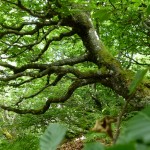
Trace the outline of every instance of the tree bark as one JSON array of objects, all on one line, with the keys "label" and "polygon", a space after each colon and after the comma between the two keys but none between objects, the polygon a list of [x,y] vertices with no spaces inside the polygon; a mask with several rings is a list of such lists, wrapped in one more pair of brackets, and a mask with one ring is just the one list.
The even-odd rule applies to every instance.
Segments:
[{"label": "tree bark", "polygon": [[[7,42],[3,42],[5,47],[9,46],[8,51],[7,49],[2,50],[2,54],[7,55],[7,51],[13,54],[11,58],[15,58],[18,56],[11,51],[12,46],[18,51],[25,49],[25,51],[21,51],[24,55],[22,57],[31,59],[27,63],[22,63],[22,66],[14,66],[7,63],[7,61],[1,61],[0,65],[6,69],[4,70],[0,70],[3,75],[0,77],[0,81],[8,84],[8,86],[18,87],[26,83],[31,83],[33,79],[41,78],[45,76],[48,78],[46,85],[37,92],[26,97],[21,98],[16,104],[20,103],[25,99],[32,98],[40,93],[45,89],[50,86],[55,86],[65,75],[70,74],[74,75],[75,79],[70,82],[72,82],[66,92],[63,96],[50,98],[48,97],[43,107],[37,110],[33,109],[24,109],[24,110],[16,108],[10,106],[0,105],[1,108],[9,111],[13,111],[22,114],[30,113],[33,114],[41,114],[46,112],[49,108],[51,103],[55,103],[64,102],[69,99],[76,89],[84,85],[99,83],[114,90],[118,94],[127,99],[131,98],[138,101],[142,99],[149,101],[150,99],[150,81],[143,80],[137,88],[136,92],[129,96],[129,88],[134,78],[135,73],[129,70],[124,69],[114,56],[111,55],[111,51],[106,48],[102,41],[99,37],[93,24],[93,22],[90,16],[86,11],[82,11],[83,6],[73,6],[73,4],[70,4],[68,11],[72,8],[75,7],[78,11],[74,13],[70,12],[69,15],[64,14],[61,12],[64,10],[59,2],[57,0],[56,7],[62,11],[58,11],[48,6],[49,13],[47,12],[43,13],[35,12],[26,7],[20,0],[18,3],[7,1],[6,2],[20,10],[21,9],[24,13],[24,15],[29,14],[27,17],[36,18],[37,21],[30,22],[23,22],[19,23],[16,21],[17,26],[13,27],[6,24],[1,24],[3,30],[0,33],[0,38],[6,40],[4,37],[7,36]],[[60,41],[65,37],[70,37],[75,35],[73,34],[77,34],[81,39],[86,50],[85,54],[79,56],[57,60],[51,63],[47,62],[44,65],[42,60],[38,62],[49,48],[51,43],[56,41]],[[89,71],[83,72],[77,68],[74,67],[75,64],[84,63],[87,62],[91,62],[97,66],[95,70],[91,72]],[[69,31],[61,33],[57,36],[50,35],[51,32],[57,28],[62,31],[61,26],[65,26]],[[32,42],[27,43],[21,42],[24,36],[29,35]],[[10,81],[15,80],[24,77],[29,77],[29,79],[25,78],[21,81],[17,83],[9,84]],[[32,55],[33,54],[31,49],[37,53],[34,58],[29,58],[29,56],[25,54],[26,51]],[[34,49],[37,45],[43,43],[41,42],[45,43],[44,48],[38,50]],[[55,74],[56,78],[52,83],[49,83],[49,79],[51,74]],[[22,29],[31,24],[35,26],[30,30],[25,31]],[[37,33],[38,37],[40,32],[41,36],[39,39],[32,39]],[[15,41],[10,38],[14,36]],[[9,43],[12,43],[10,47]],[[135,100],[133,104],[136,104]],[[72,28],[72,31],[69,29]],[[20,55],[20,52],[17,54]],[[45,29],[45,33],[43,32]]]},{"label": "tree bark", "polygon": [[[85,13],[82,12],[72,16],[73,17],[66,18],[63,20],[63,24],[71,26],[82,40],[85,47],[88,52],[89,61],[93,62],[94,63],[98,66],[100,72],[98,73],[109,73],[111,76],[104,79],[100,79],[100,83],[112,89],[117,93],[122,96],[126,99],[127,99],[132,95],[129,95],[129,87],[131,83],[135,76],[135,73],[129,70],[125,70],[117,60],[111,55],[111,51],[108,51],[99,38],[99,37],[95,29],[91,19],[89,15]],[[142,99],[150,100],[150,82],[148,81],[143,81],[138,87],[136,91],[132,96],[137,100]]]}]

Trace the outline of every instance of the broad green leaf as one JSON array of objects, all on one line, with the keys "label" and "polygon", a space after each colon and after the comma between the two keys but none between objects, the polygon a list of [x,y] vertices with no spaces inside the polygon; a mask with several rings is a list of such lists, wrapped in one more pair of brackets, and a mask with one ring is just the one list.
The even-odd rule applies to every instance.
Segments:
[{"label": "broad green leaf", "polygon": [[132,2],[139,3],[141,3],[141,0],[132,0]]},{"label": "broad green leaf", "polygon": [[149,69],[143,69],[145,70],[140,70],[136,73],[135,77],[132,82],[129,88],[129,95],[135,92],[135,91],[137,87],[143,79],[148,70]]},{"label": "broad green leaf", "polygon": [[114,3],[118,0],[110,0],[111,3]]},{"label": "broad green leaf", "polygon": [[87,143],[84,148],[83,150],[105,150],[104,146],[101,144],[97,142],[93,142],[95,143]]},{"label": "broad green leaf", "polygon": [[[124,137],[126,137],[126,141],[126,142],[135,141],[141,141],[141,142],[146,144],[150,144],[150,106],[148,107],[142,111],[138,113],[135,117],[131,118],[127,124],[127,128],[126,128]],[[121,141],[124,142],[125,142],[125,141]]]},{"label": "broad green leaf", "polygon": [[147,8],[147,14],[150,15],[150,4]]},{"label": "broad green leaf", "polygon": [[109,19],[110,17],[110,13],[108,9],[101,9],[97,11],[95,11],[95,13],[93,15],[94,18],[98,18],[100,21],[104,21]]},{"label": "broad green leaf", "polygon": [[135,143],[131,142],[133,143],[121,144],[115,145],[107,149],[108,150],[136,150],[135,145]]},{"label": "broad green leaf", "polygon": [[150,150],[150,146],[142,143],[137,143],[136,146],[136,150]]},{"label": "broad green leaf", "polygon": [[66,131],[66,127],[63,126],[63,125],[56,123],[52,123],[54,124],[50,124],[43,135],[40,140],[40,146],[41,150],[56,150],[58,145],[60,144],[65,135]]}]

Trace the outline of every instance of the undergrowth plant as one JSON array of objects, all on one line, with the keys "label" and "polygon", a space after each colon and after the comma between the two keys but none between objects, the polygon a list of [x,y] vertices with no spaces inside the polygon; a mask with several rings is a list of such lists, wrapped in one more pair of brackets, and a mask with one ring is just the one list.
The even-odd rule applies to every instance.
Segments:
[{"label": "undergrowth plant", "polygon": [[[146,150],[150,149],[150,106],[149,106],[130,119],[127,123],[124,133],[119,136],[119,130],[121,122],[121,119],[128,103],[130,99],[130,98],[134,93],[137,87],[140,83],[144,77],[148,70],[149,69],[145,69],[145,70],[138,71],[136,75],[129,88],[130,94],[128,101],[125,104],[124,108],[120,114],[118,118],[118,122],[117,127],[118,128],[115,139],[115,143],[111,146],[110,147],[106,147],[99,142],[87,143],[85,143],[83,150]],[[40,140],[40,146],[41,150],[56,150],[58,145],[60,144],[64,137],[66,132],[66,127],[60,124],[56,123],[52,124],[50,124]]]}]

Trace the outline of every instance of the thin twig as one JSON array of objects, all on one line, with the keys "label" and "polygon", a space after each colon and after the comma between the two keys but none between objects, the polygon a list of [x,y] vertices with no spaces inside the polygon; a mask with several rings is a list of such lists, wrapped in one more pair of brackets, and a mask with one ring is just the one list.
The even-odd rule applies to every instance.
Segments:
[{"label": "thin twig", "polygon": [[122,121],[122,117],[124,114],[130,100],[131,100],[130,97],[126,100],[126,101],[122,109],[122,110],[119,115],[117,121],[117,125],[116,134],[114,136],[113,140],[113,144],[115,144],[119,136],[120,132],[120,126]]}]

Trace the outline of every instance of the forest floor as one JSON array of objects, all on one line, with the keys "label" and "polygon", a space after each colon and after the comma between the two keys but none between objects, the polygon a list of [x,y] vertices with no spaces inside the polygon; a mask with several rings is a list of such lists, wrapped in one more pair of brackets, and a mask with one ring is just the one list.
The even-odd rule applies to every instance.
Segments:
[{"label": "forest floor", "polygon": [[[66,142],[57,149],[58,150],[82,150],[84,146],[84,140],[79,138],[77,139],[76,139]],[[105,145],[105,146],[109,146],[113,144],[112,143],[107,141],[104,139],[98,139],[100,140],[96,140],[96,141],[101,143]]]}]

